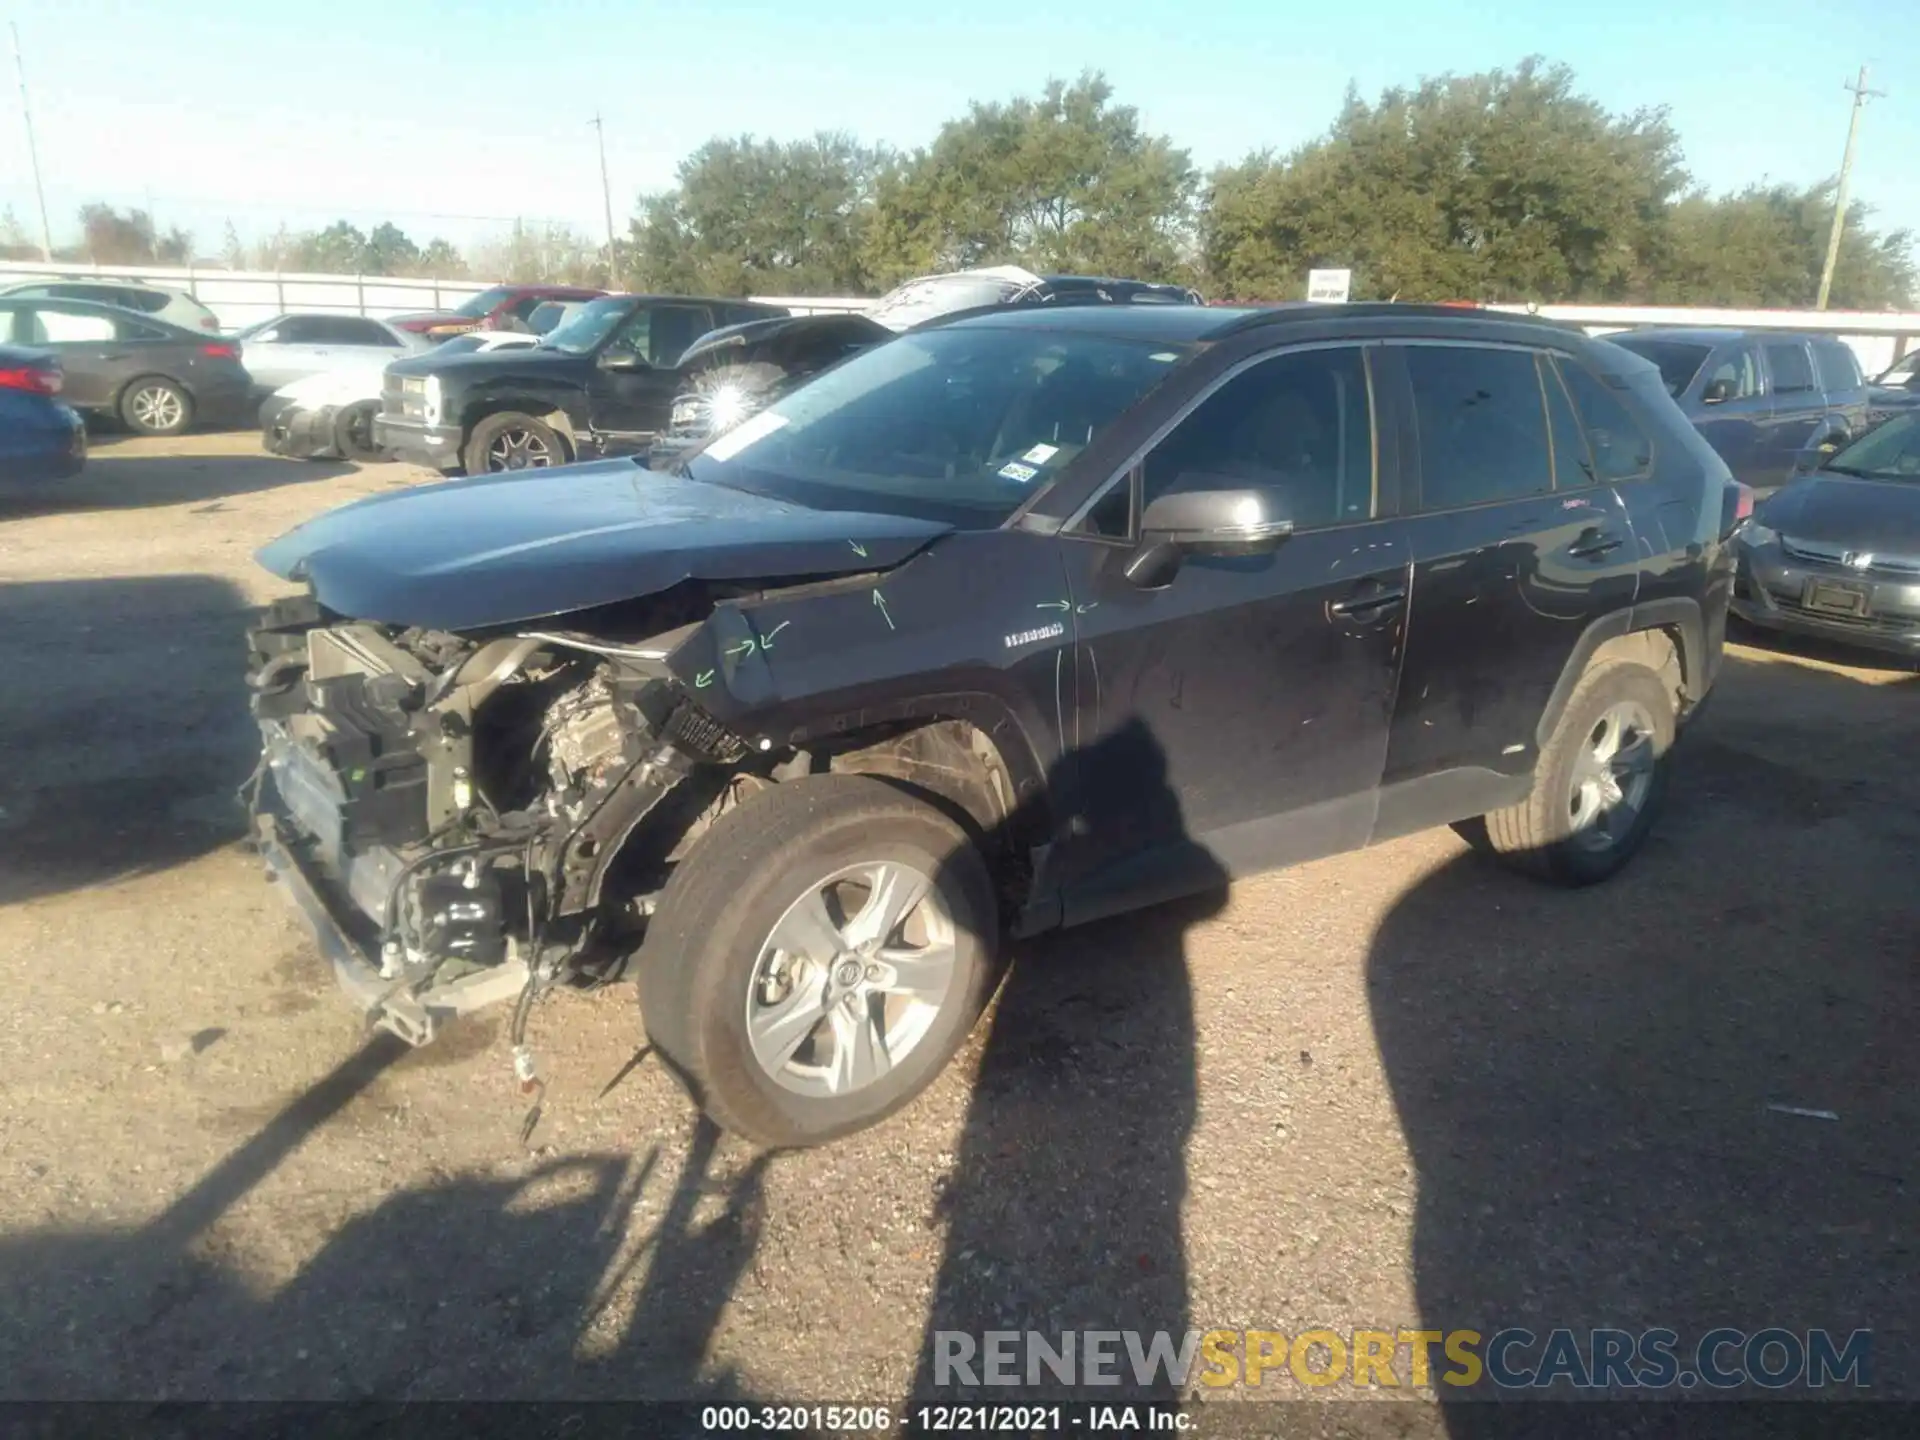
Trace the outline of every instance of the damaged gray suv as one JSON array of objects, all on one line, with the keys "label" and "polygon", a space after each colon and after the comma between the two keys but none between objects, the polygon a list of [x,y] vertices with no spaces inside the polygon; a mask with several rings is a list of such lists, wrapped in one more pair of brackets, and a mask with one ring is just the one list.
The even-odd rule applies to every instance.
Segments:
[{"label": "damaged gray suv", "polygon": [[1398,304],[1246,310],[1179,306],[1029,307],[963,315],[864,350],[660,472],[624,459],[389,491],[315,518],[262,551],[263,563],[307,592],[272,606],[253,633],[250,686],[265,753],[250,790],[255,838],[369,1020],[419,1044],[466,1010],[512,1000],[515,1066],[534,1083],[525,1017],[544,992],[636,977],[646,1033],[709,1115],[767,1145],[813,1144],[873,1123],[922,1091],[960,1045],[993,987],[1001,940],[1119,913],[1253,873],[1452,822],[1486,851],[1561,885],[1603,881],[1634,856],[1660,810],[1674,737],[1709,692],[1719,661],[1732,573],[1729,537],[1751,499],[1675,409],[1648,362],[1549,322]]}]

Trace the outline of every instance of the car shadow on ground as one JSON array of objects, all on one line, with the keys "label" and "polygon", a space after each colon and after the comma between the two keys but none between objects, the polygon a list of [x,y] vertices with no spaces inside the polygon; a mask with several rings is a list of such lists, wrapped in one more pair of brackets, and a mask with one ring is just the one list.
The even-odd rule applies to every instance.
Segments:
[{"label": "car shadow on ground", "polygon": [[237,587],[209,576],[156,576],[0,584],[0,756],[0,904],[14,903],[163,868],[192,858],[243,834],[241,809],[227,800],[252,769],[258,742],[243,699],[244,631],[252,610]]},{"label": "car shadow on ground", "polygon": [[[372,1097],[403,1050],[381,1036],[306,1090],[149,1223],[127,1232],[17,1234],[0,1239],[0,1399],[666,1398],[709,1402],[766,1399],[709,1358],[724,1312],[758,1247],[768,1166],[820,1164],[816,1156],[752,1153],[699,1121],[688,1146],[527,1162],[508,1178],[461,1178],[388,1196],[340,1226],[287,1284],[256,1287],[221,1243],[221,1222],[314,1133]],[[947,1239],[922,1347],[921,1380],[929,1378],[937,1331],[1020,1327],[1186,1329],[1187,1288],[1179,1210],[1185,1193],[1184,1149],[1194,1116],[1194,1038],[1182,933],[1218,901],[1204,898],[1022,949],[996,1003],[943,1209]]]},{"label": "car shadow on ground", "polygon": [[357,468],[343,461],[297,460],[266,454],[161,455],[126,452],[110,442],[93,450],[80,476],[27,489],[14,487],[0,495],[0,523],[41,515],[191,505],[215,514],[226,499],[292,485],[320,481],[350,473]]},{"label": "car shadow on ground", "polygon": [[[1509,1380],[1542,1365],[1551,1331],[1569,1329],[1590,1366],[1592,1329],[1673,1330],[1682,1374],[1661,1396],[1716,1393],[1695,1368],[1693,1347],[1712,1329],[1830,1331],[1840,1347],[1856,1329],[1872,1330],[1871,1396],[1914,1398],[1920,1339],[1914,1220],[1920,1086],[1911,859],[1920,849],[1909,693],[1805,665],[1730,653],[1712,711],[1678,745],[1669,808],[1647,849],[1623,874],[1595,889],[1557,892],[1465,855],[1421,880],[1394,907],[1373,938],[1367,979],[1377,1040],[1418,1179],[1413,1265],[1421,1322],[1428,1331],[1531,1332],[1510,1351]],[[1509,1407],[1474,1403],[1499,1388],[1486,1376],[1471,1390],[1438,1385],[1454,1435],[1512,1434]],[[1849,1383],[1748,1387],[1743,1397],[1861,1398]],[[1506,1388],[1503,1397],[1573,1398],[1578,1368],[1545,1390]],[[1770,1433],[1792,1408],[1765,1417],[1744,1410],[1734,1433]],[[1581,1418],[1626,1434],[1628,1413],[1609,1405]],[[1716,907],[1677,909],[1674,893],[1724,897]],[[1783,1371],[1790,1355],[1777,1348],[1762,1363]],[[1742,1363],[1738,1346],[1719,1353],[1722,1368]]]}]

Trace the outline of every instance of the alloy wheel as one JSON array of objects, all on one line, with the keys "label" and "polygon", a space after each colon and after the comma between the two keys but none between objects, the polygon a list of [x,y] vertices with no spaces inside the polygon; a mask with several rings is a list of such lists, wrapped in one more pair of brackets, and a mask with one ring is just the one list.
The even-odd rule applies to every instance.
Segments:
[{"label": "alloy wheel", "polygon": [[553,452],[543,437],[523,427],[514,427],[503,431],[495,437],[487,450],[488,470],[492,472],[551,467],[554,463]]},{"label": "alloy wheel", "polygon": [[1589,733],[1575,764],[1569,796],[1569,816],[1573,841],[1587,850],[1602,851],[1613,848],[1631,831],[1650,794],[1655,769],[1654,724],[1650,712],[1638,701],[1616,702],[1604,712]]},{"label": "alloy wheel", "polygon": [[168,387],[155,385],[140,388],[130,397],[129,408],[137,424],[146,429],[157,431],[171,430],[179,425],[184,415],[184,406],[180,396]]},{"label": "alloy wheel", "polygon": [[913,865],[893,860],[848,866],[811,886],[785,910],[762,945],[748,989],[745,1018],[750,1048],[762,1071],[786,1090],[812,1097],[843,1097],[878,1083],[925,1039],[953,991],[957,957],[955,924],[930,875]]}]

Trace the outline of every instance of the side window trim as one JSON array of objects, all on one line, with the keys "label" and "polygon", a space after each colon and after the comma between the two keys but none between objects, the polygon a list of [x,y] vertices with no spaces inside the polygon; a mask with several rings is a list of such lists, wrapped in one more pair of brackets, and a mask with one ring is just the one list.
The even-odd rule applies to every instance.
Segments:
[{"label": "side window trim", "polygon": [[[1550,479],[1555,494],[1565,490],[1590,488],[1598,484],[1598,471],[1591,440],[1579,410],[1562,375],[1558,355],[1547,351],[1536,351],[1535,357],[1536,372],[1540,382],[1549,443]],[[1575,428],[1574,439],[1585,458],[1569,455],[1569,476],[1564,484],[1561,475],[1562,459],[1558,437],[1560,427],[1555,425],[1549,386],[1558,395]]]},{"label": "side window trim", "polygon": [[[1221,390],[1258,365],[1292,355],[1331,350],[1359,350],[1367,379],[1373,463],[1373,516],[1346,524],[1369,524],[1395,513],[1384,481],[1382,436],[1389,419],[1383,412],[1381,385],[1375,373],[1375,358],[1393,341],[1371,338],[1303,342],[1262,351],[1240,359],[1196,391],[1081,502],[1059,527],[1061,538],[1116,545],[1137,543],[1140,515],[1138,474],[1148,457],[1183,422]],[[1084,528],[1090,514],[1117,484],[1126,483],[1134,490],[1127,540],[1091,532]]]},{"label": "side window trim", "polygon": [[[1639,400],[1630,387],[1618,387],[1573,356],[1562,352],[1553,352],[1552,360],[1557,379],[1581,431],[1593,469],[1590,485],[1631,485],[1650,479],[1658,469],[1661,443],[1657,427],[1646,424],[1638,409]],[[1563,373],[1570,366],[1578,366],[1587,378],[1604,389],[1626,413],[1646,447],[1646,461],[1629,475],[1607,476],[1601,473],[1600,457],[1594,447],[1588,421]]]}]

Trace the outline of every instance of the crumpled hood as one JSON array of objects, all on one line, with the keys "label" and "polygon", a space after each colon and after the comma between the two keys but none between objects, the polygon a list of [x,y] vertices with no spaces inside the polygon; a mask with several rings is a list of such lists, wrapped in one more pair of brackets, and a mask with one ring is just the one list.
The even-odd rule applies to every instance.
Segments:
[{"label": "crumpled hood", "polygon": [[320,605],[351,618],[456,631],[503,625],[656,594],[688,579],[741,582],[768,579],[822,578],[892,568],[949,530],[944,524],[891,515],[817,510],[644,468],[622,459],[433,483],[371,497],[322,514],[268,544],[256,557],[266,569],[286,579],[309,582]]},{"label": "crumpled hood", "polygon": [[1912,482],[1862,480],[1828,474],[1818,474],[1795,482],[1768,499],[1762,508],[1761,522],[1782,536],[1845,546],[1865,551],[1877,550],[1910,555],[1920,554],[1920,479]]}]

